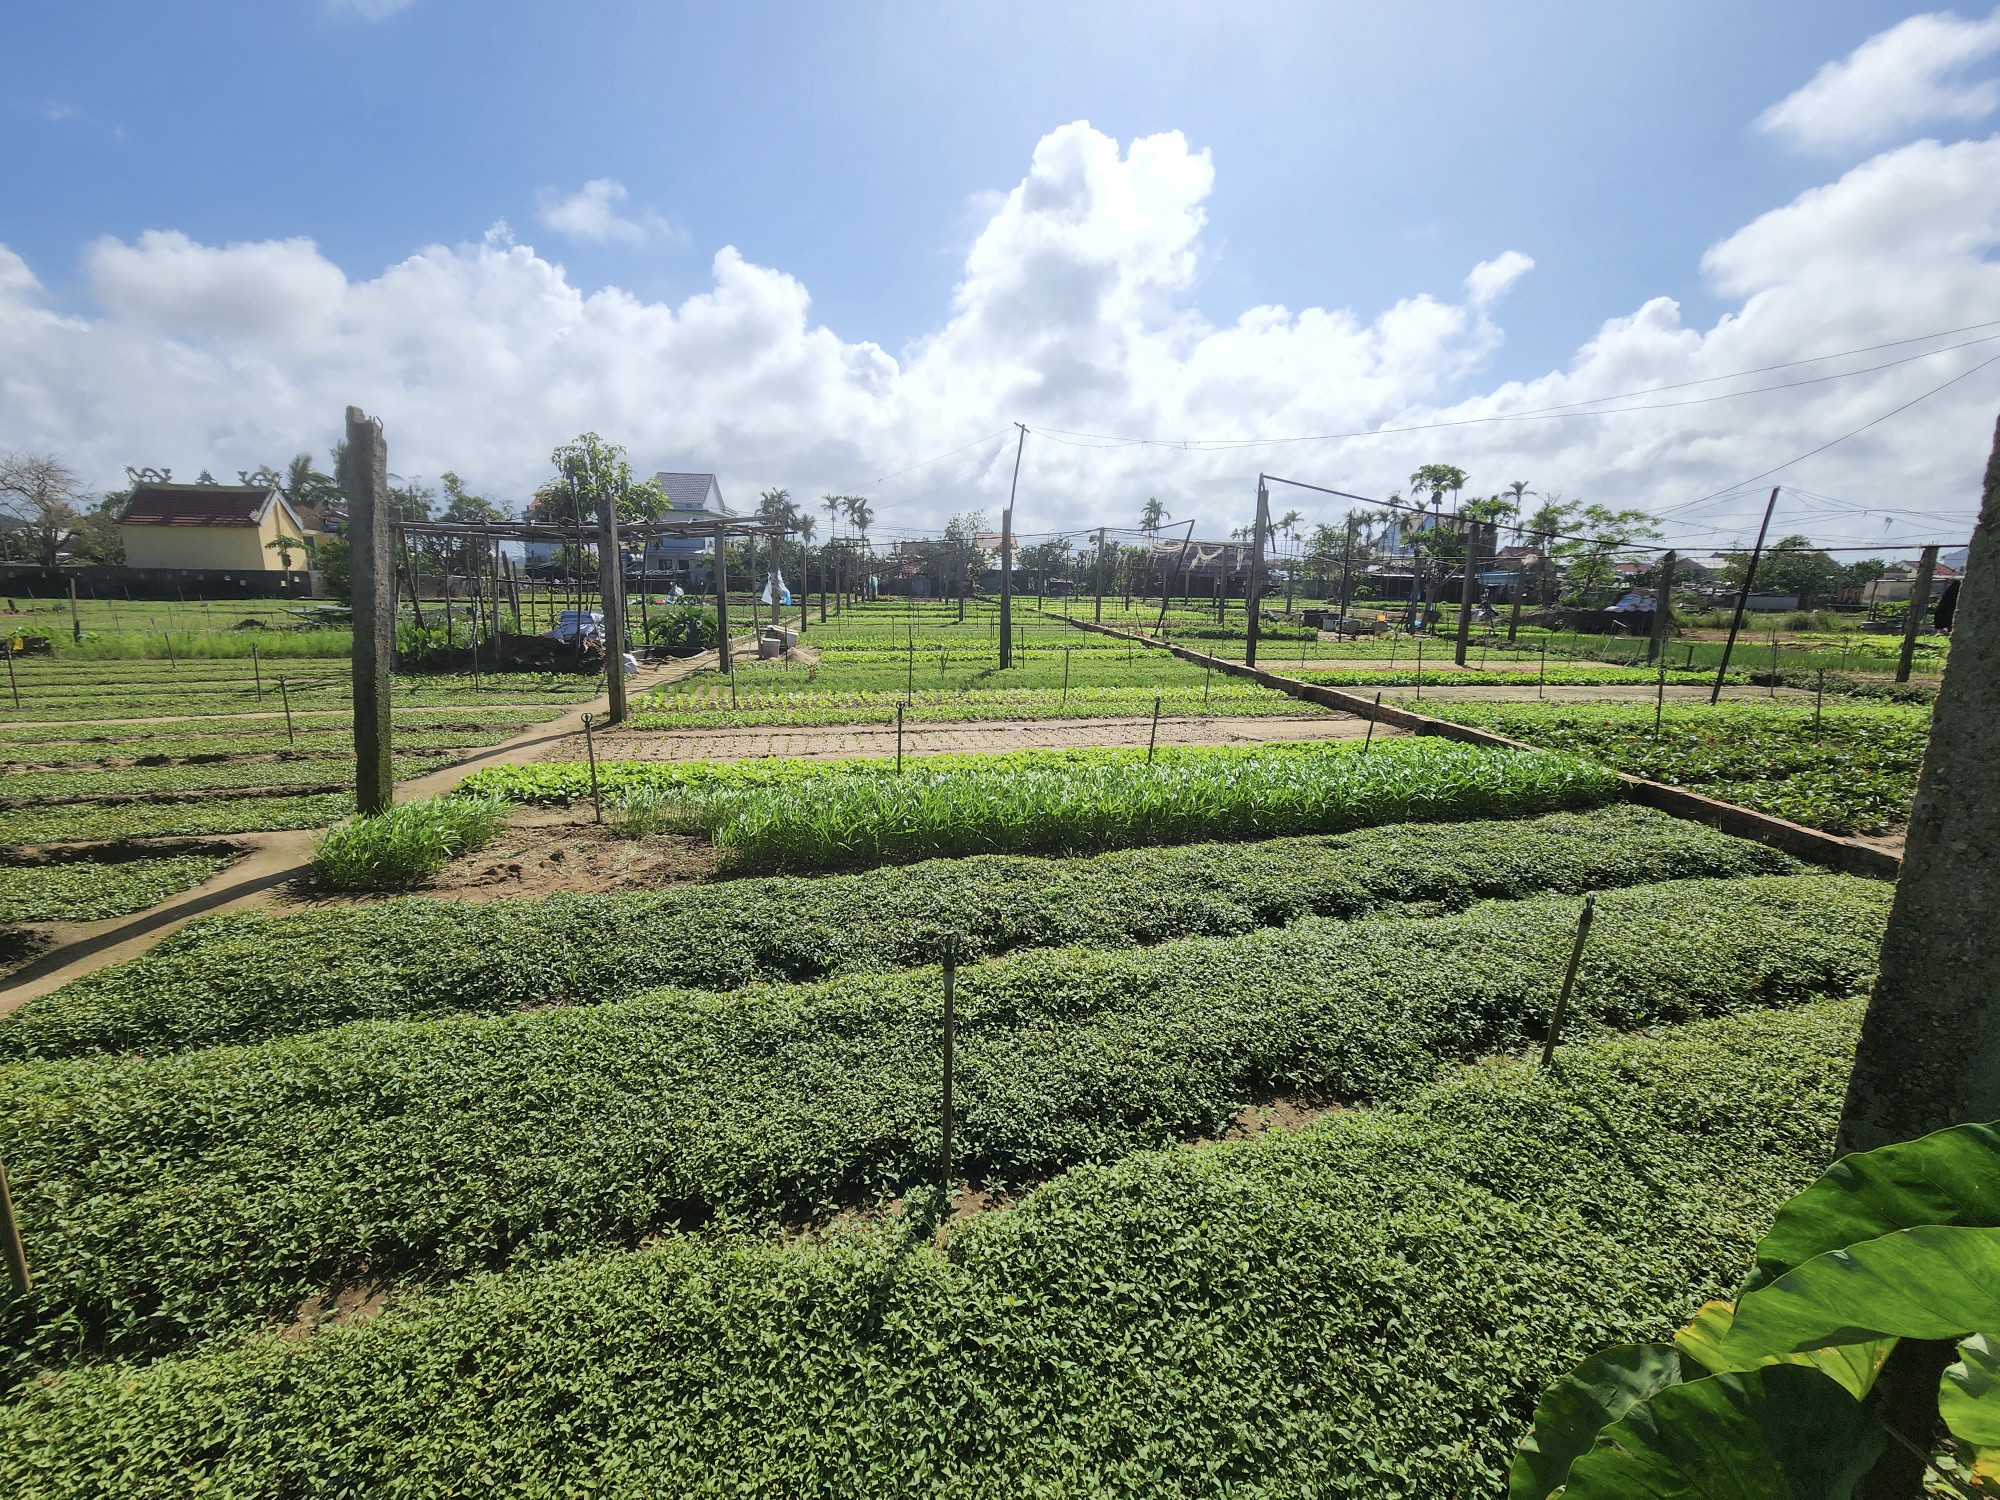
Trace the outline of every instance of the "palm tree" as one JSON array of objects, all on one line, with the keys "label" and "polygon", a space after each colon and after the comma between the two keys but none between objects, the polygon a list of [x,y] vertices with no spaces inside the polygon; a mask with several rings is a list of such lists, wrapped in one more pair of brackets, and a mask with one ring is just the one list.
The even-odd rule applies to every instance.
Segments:
[{"label": "palm tree", "polygon": [[1142,508],[1140,530],[1149,537],[1156,537],[1164,522],[1172,517],[1157,497],[1150,497]]},{"label": "palm tree", "polygon": [[867,532],[875,517],[874,512],[863,496],[846,497],[845,502],[849,519],[865,547],[867,544]]},{"label": "palm tree", "polygon": [[846,497],[827,495],[822,498],[821,507],[827,511],[830,519],[830,538],[837,537],[839,516],[845,512],[848,502]]},{"label": "palm tree", "polygon": [[332,477],[316,469],[310,452],[300,452],[293,456],[278,487],[282,495],[295,511],[304,508],[316,509],[328,499],[338,498],[341,490]]}]

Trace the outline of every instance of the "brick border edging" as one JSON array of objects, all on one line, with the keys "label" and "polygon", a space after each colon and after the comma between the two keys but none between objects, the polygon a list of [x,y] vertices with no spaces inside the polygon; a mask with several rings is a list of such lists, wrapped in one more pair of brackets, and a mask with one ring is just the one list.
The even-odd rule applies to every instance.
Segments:
[{"label": "brick border edging", "polygon": [[[1850,874],[1894,881],[1900,873],[1901,859],[1888,851],[1676,787],[1618,772],[1632,802],[1771,846],[1791,855]],[[1483,730],[1375,702],[1360,694],[1309,682],[1196,651],[1151,636],[1053,615],[1080,629],[1162,649],[1189,663],[1251,680],[1292,697],[1389,725],[1410,733],[1515,750],[1532,750],[1540,748]]]}]

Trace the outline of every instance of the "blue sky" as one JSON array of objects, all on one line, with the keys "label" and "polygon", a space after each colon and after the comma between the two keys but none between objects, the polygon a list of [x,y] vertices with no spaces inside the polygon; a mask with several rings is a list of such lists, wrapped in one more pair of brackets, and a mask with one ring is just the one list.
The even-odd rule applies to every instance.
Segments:
[{"label": "blue sky", "polygon": [[[1665,297],[1704,336],[1755,295],[1720,284],[1703,253],[1768,213],[1918,139],[1983,144],[1992,124],[1973,104],[1834,150],[1755,127],[1759,114],[1915,10],[1886,4],[1350,5],[1219,4],[724,6],[293,0],[154,6],[76,0],[11,19],[12,76],[29,82],[0,111],[0,240],[29,270],[44,315],[115,320],[125,308],[90,247],[170,231],[207,250],[303,239],[357,287],[428,246],[476,247],[499,220],[573,291],[675,309],[716,290],[718,250],[798,283],[810,301],[803,332],[822,327],[845,348],[874,344],[903,370],[947,328],[975,246],[1049,134],[1080,120],[1119,146],[1174,131],[1209,168],[1186,270],[1139,280],[1132,317],[1164,330],[1189,317],[1221,330],[1259,306],[1348,313],[1365,328],[1411,298],[1457,299],[1472,267],[1511,251],[1534,262],[1495,299],[1489,328],[1353,419],[1374,426],[1412,402],[1433,409],[1569,370],[1601,326]],[[686,463],[801,489],[928,456],[1012,421],[1122,433],[1143,416],[1227,434],[1256,430],[1253,412],[1091,397],[1088,380],[1052,406],[997,397],[963,362],[914,408],[873,413],[870,439],[776,437],[811,404],[777,392],[777,410],[710,413],[685,430],[619,432],[644,467]],[[210,306],[200,327],[180,304],[151,336],[229,366],[232,409],[132,420],[126,461],[241,466],[230,445],[324,446],[284,411],[250,414],[243,381],[284,360],[244,351],[228,307]],[[450,367],[442,334],[371,395],[395,430],[394,400],[428,381],[421,456],[514,491],[533,481],[522,453],[558,440],[584,407],[521,415],[534,440],[503,456],[487,435],[449,432],[447,385],[478,405],[478,380]],[[56,446],[113,427],[81,460],[101,472],[131,397],[75,371],[63,387],[0,418],[0,445]],[[1961,297],[1827,328],[1702,367],[1712,373],[2000,316]],[[706,376],[698,341],[634,377],[659,382],[661,400]],[[1570,491],[1644,498],[1578,453]],[[1048,522],[1080,521],[1102,481],[1076,476]],[[1330,468],[1386,483],[1404,459],[1357,456]],[[953,491],[909,505],[912,526],[964,498]],[[1317,403],[1330,426],[1347,427],[1336,391]],[[1158,470],[1118,472],[1119,486],[1171,480]],[[1992,56],[1969,48],[1969,76],[1991,75]],[[1722,464],[1709,476],[1723,486],[1755,468]]]}]

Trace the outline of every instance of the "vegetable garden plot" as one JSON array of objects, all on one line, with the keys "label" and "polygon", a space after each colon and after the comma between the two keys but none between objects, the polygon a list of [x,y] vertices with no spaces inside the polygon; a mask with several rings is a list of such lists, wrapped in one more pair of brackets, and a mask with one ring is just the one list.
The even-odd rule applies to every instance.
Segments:
[{"label": "vegetable garden plot", "polygon": [[[0,1147],[41,1269],[36,1297],[0,1306],[9,1380],[86,1353],[155,1354],[249,1317],[282,1317],[330,1287],[430,1279],[616,1246],[708,1219],[766,1224],[909,1190],[936,1171],[938,975],[922,971],[717,994],[670,991],[641,1000],[488,1019],[359,1023],[307,1037],[151,1059],[19,1063],[0,1071]],[[1013,1184],[1188,1136],[1216,1134],[1261,1089],[1353,1100],[1404,1094],[1450,1062],[1517,1046],[1543,1024],[1569,952],[1577,901],[1564,897],[1485,905],[1449,918],[1301,922],[1236,938],[1186,940],[1136,952],[1041,951],[967,968],[959,973],[959,1164],[978,1181]],[[1867,982],[1891,890],[1835,875],[1682,882],[1606,893],[1573,1001],[1574,1033],[1663,1023],[1853,991]]]},{"label": "vegetable garden plot", "polygon": [[1478,1067],[1427,1088],[1399,1108],[1334,1115],[1303,1131],[1083,1168],[954,1230],[944,1250],[897,1222],[790,1244],[675,1237],[649,1251],[578,1258],[533,1271],[489,1276],[303,1341],[263,1338],[143,1369],[80,1370],[28,1390],[0,1412],[0,1478],[21,1494],[116,1492],[133,1500],[178,1500],[192,1491],[250,1497],[742,1494],[748,1475],[769,1495],[1344,1494],[1373,1500],[1502,1493],[1513,1441],[1544,1382],[1604,1343],[1663,1336],[1738,1278],[1762,1223],[1825,1164],[1860,1008],[1832,1003],[1569,1050],[1558,1076],[1521,1066]]},{"label": "vegetable garden plot", "polygon": [[1165,716],[1306,716],[1326,711],[1262,688],[1226,680],[1210,685],[1037,688],[946,689],[920,688],[908,695],[892,690],[826,692],[806,694],[760,691],[741,697],[737,708],[728,706],[728,694],[648,698],[628,723],[633,729],[652,730],[773,725],[794,727],[895,722],[899,706],[910,723],[1021,719],[1077,719],[1119,716],[1145,718],[1157,704]]},{"label": "vegetable garden plot", "polygon": [[[1338,831],[1388,822],[1531,814],[1603,804],[1620,794],[1614,775],[1574,757],[1502,750],[1429,739],[1396,739],[1374,747],[1316,742],[1237,748],[1044,752],[926,757],[901,770],[886,759],[830,762],[616,763],[596,769],[606,795],[651,786],[678,795],[677,825],[706,834],[740,868],[810,870],[985,853],[1073,853],[1150,844]],[[482,770],[464,783],[467,793],[539,801],[568,800],[589,790],[588,767],[545,764]]]},{"label": "vegetable garden plot", "polygon": [[1236,934],[1312,916],[1352,918],[1376,911],[1424,914],[1462,909],[1476,899],[1591,890],[1685,878],[1804,872],[1788,855],[1646,809],[1626,804],[1534,819],[1382,827],[1339,835],[1120,851],[1075,861],[1000,856],[935,861],[847,876],[751,879],[660,891],[466,903],[417,899],[299,913],[241,912],[200,921],[136,959],[85,978],[0,1019],[0,1059],[129,1050],[153,1053],[294,1034],[358,1019],[503,1012],[540,1005],[615,1000],[658,986],[716,989],[908,968],[935,961],[948,926],[969,958],[1073,944],[1120,949],[1188,936]]},{"label": "vegetable garden plot", "polygon": [[136,802],[80,806],[62,803],[0,811],[0,846],[114,838],[212,835],[267,830],[323,827],[354,811],[354,796],[346,791],[305,795],[244,798],[221,797],[182,802]]},{"label": "vegetable garden plot", "polygon": [[86,922],[130,915],[205,880],[232,862],[233,854],[206,852],[112,861],[70,861],[25,865],[0,865],[0,922]]},{"label": "vegetable garden plot", "polygon": [[1878,833],[1907,818],[1927,737],[1930,714],[1924,709],[1844,703],[1815,707],[1748,703],[1666,707],[1657,737],[1652,706],[1488,704],[1458,702],[1425,706],[1433,715],[1555,749],[1589,756],[1632,774],[1690,788],[1704,794],[1838,834]]}]

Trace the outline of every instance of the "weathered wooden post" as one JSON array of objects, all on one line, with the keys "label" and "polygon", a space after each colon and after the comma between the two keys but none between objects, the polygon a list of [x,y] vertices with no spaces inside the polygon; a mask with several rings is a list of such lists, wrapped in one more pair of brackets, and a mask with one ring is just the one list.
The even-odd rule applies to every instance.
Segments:
[{"label": "weathered wooden post", "polygon": [[1911,672],[1915,645],[1928,607],[1932,582],[1939,551],[1935,544],[1924,548],[1921,554],[1916,578],[1913,584],[1895,680],[1899,683],[1907,683]]},{"label": "weathered wooden post", "polygon": [[609,707],[608,720],[613,724],[622,724],[627,716],[627,691],[623,663],[626,639],[623,564],[619,543],[615,497],[600,485],[597,498],[599,555],[599,575]]},{"label": "weathered wooden post", "polygon": [[1461,538],[1464,544],[1464,555],[1460,605],[1455,635],[1454,652],[1455,665],[1462,668],[1466,667],[1471,618],[1475,596],[1476,557],[1480,528],[1477,522],[1461,521]]},{"label": "weathered wooden post", "polygon": [[347,462],[344,467],[344,487],[349,509],[350,572],[353,612],[352,693],[357,809],[362,816],[384,812],[393,804],[391,680],[395,635],[392,540],[397,518],[388,495],[385,441],[380,423],[353,405],[346,409]]}]

